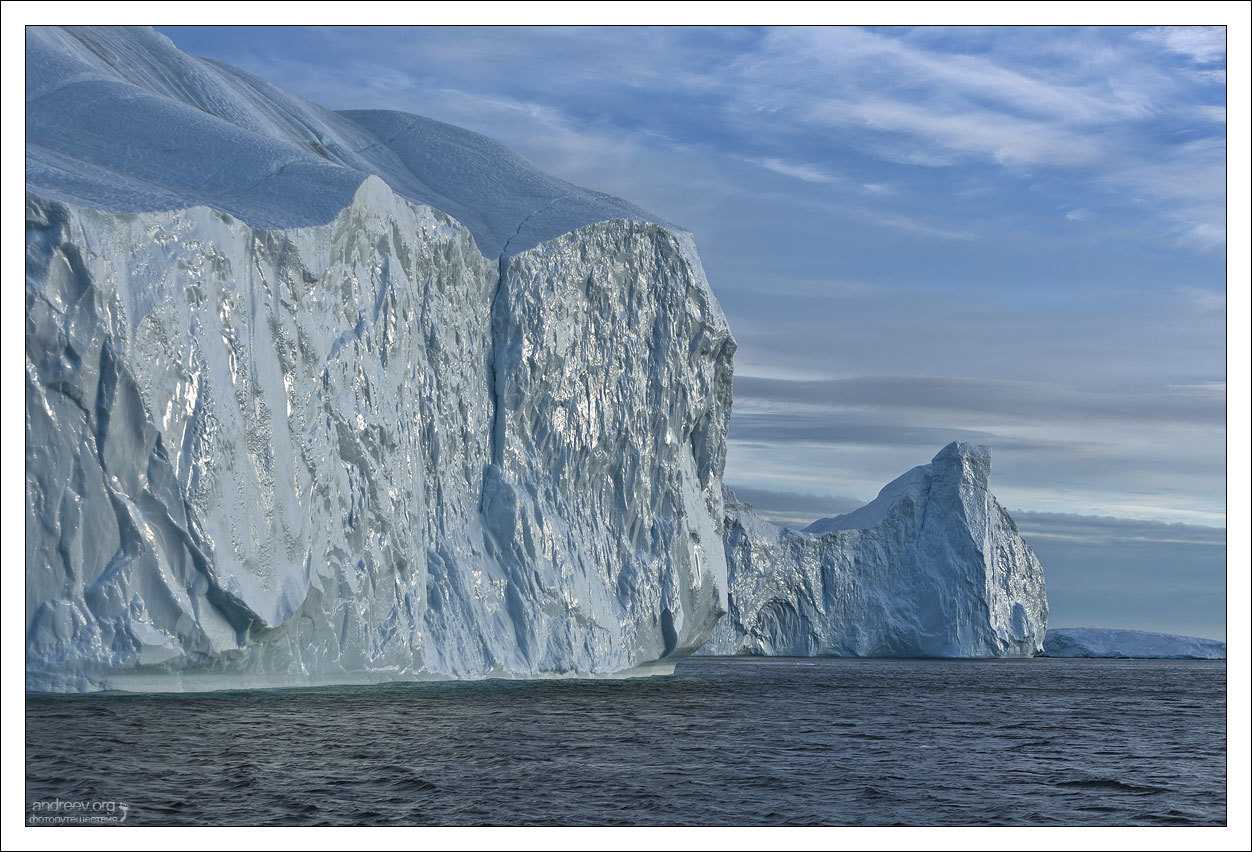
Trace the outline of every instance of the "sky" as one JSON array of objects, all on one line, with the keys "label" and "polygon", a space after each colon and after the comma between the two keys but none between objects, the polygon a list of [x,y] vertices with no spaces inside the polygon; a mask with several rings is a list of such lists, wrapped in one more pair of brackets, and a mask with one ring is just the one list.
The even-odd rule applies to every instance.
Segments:
[{"label": "sky", "polygon": [[876,27],[750,28],[160,27],[182,50],[234,65],[331,109],[394,109],[429,116],[493,136],[560,179],[621,196],[690,231],[739,345],[726,482],[770,519],[796,525],[848,510],[873,498],[881,486],[957,439],[987,444],[993,451],[992,488],[1045,565],[1053,626],[1125,627],[1224,638],[1226,633],[1226,32],[1211,27]]}]

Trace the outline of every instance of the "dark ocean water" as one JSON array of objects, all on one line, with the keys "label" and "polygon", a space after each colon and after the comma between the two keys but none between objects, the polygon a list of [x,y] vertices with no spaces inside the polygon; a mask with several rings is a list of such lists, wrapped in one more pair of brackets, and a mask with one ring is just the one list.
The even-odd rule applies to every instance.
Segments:
[{"label": "dark ocean water", "polygon": [[682,662],[672,677],[609,681],[505,681],[176,695],[28,696],[26,703],[26,792],[28,825],[39,810],[83,801],[81,817],[125,809],[125,825],[277,824],[282,825],[1218,825],[1226,823],[1226,662],[1033,659],[997,661],[700,658]]}]

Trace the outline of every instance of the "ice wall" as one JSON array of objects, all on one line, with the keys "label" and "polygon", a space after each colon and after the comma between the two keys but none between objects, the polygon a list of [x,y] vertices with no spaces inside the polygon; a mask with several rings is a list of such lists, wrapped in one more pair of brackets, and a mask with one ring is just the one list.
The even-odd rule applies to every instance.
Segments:
[{"label": "ice wall", "polygon": [[725,568],[720,546],[721,486],[733,343],[689,241],[658,226],[613,221],[590,226],[501,263],[485,260],[466,229],[441,213],[400,198],[372,177],[331,225],[265,232],[208,208],[119,216],[29,196],[26,282],[27,684],[30,689],[177,688],[559,673],[608,674],[674,659],[701,644],[725,605]]}]

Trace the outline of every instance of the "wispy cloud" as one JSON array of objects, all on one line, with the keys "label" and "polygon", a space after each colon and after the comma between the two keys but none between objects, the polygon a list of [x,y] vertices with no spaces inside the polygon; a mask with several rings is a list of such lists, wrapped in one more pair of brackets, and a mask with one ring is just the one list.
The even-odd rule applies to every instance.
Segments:
[{"label": "wispy cloud", "polygon": [[[1141,194],[1183,245],[1205,252],[1224,244],[1224,204],[1225,184],[1208,179],[1209,161],[1195,149],[1221,143],[1225,93],[1212,91],[1197,105],[1195,85],[1224,86],[1223,69],[1210,67],[1224,60],[1224,32],[1219,28],[1158,28],[1139,32],[1127,42],[1108,39],[1103,31],[1069,30],[1043,45],[1076,42],[1069,47],[1039,48],[1023,43],[1020,53],[975,55],[890,33],[838,27],[771,31],[744,74],[744,98],[755,104],[767,102],[781,126],[834,128],[861,151],[897,162],[946,167],[983,157],[1006,168],[1079,169],[1118,195]],[[1128,45],[1138,42],[1207,67],[1162,68]],[[1192,177],[1187,191],[1171,188],[1154,173],[1163,160]],[[1194,125],[1196,117],[1216,131],[1205,140],[1163,131],[1169,124]]]},{"label": "wispy cloud", "polygon": [[1224,61],[1226,57],[1226,32],[1224,27],[1210,26],[1177,26],[1173,27],[1155,27],[1135,33],[1135,38],[1154,44],[1174,53],[1182,55],[1199,64],[1210,64]]},{"label": "wispy cloud", "polygon": [[[1156,423],[1182,422],[1221,426],[1225,421],[1225,396],[1213,393],[1202,396],[1165,387],[1136,390],[1105,388],[1087,390],[1054,383],[943,376],[877,376],[815,381],[791,381],[740,375],[735,378],[736,402],[743,409],[756,401],[836,409],[903,408],[919,414],[942,412],[990,414],[1033,421],[1043,418],[1119,421],[1146,419]],[[1225,387],[1212,383],[1205,388]]]},{"label": "wispy cloud", "polygon": [[872,220],[881,225],[922,235],[947,240],[970,240],[977,239],[978,235],[968,231],[958,231],[935,227],[922,223],[901,215],[888,214],[875,216]]},{"label": "wispy cloud", "polygon": [[1209,526],[1068,513],[1050,513],[1015,510],[1012,514],[1021,531],[1031,538],[1049,538],[1074,542],[1107,545],[1123,542],[1145,542],[1182,544],[1221,547],[1226,545],[1227,531],[1223,526]]},{"label": "wispy cloud", "polygon": [[840,179],[813,166],[800,163],[789,163],[773,157],[753,161],[765,168],[779,174],[812,183],[836,183]]},{"label": "wispy cloud", "polygon": [[1070,165],[1089,163],[1104,154],[1097,139],[1073,133],[1049,123],[1016,117],[987,110],[969,110],[953,113],[919,104],[888,100],[868,100],[846,101],[833,99],[817,103],[810,114],[815,121],[839,126],[860,124],[879,131],[903,133],[927,139],[951,151],[988,156],[1003,164],[1047,164]]}]

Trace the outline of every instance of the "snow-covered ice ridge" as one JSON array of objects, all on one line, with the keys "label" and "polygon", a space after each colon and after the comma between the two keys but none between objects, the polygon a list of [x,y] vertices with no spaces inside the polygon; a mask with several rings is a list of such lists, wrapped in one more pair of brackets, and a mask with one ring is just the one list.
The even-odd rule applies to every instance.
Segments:
[{"label": "snow-covered ice ridge", "polygon": [[233,67],[182,53],[167,37],[147,28],[29,28],[26,34],[26,180],[27,190],[41,197],[114,213],[138,213],[203,205],[228,214],[258,229],[279,229],[331,223],[351,202],[365,177],[376,174],[400,197],[441,210],[468,229],[487,258],[518,253],[582,226],[612,219],[659,223],[656,217],[621,199],[576,186],[547,175],[492,138],[427,118],[393,111],[329,111]]},{"label": "snow-covered ice ridge", "polygon": [[457,128],[399,113],[331,113],[232,68],[187,56],[151,30],[27,30],[26,489],[26,683],[28,690],[191,689],[494,676],[593,675],[662,671],[703,643],[726,606],[722,485],[735,344],[688,235],[621,201],[549,178],[495,142]]},{"label": "snow-covered ice ridge", "polygon": [[1134,630],[1095,628],[1055,628],[1047,631],[1042,655],[1050,657],[1072,657],[1150,659],[1227,659],[1227,649],[1225,641]]},{"label": "snow-covered ice ridge", "polygon": [[1018,533],[1015,523],[989,491],[990,451],[985,447],[955,441],[940,451],[928,465],[916,467],[884,487],[875,500],[852,513],[817,521],[802,531],[784,529],[761,519],[727,490],[725,547],[730,580],[729,609],[700,653],[723,654],[949,657],[1032,656],[1042,648],[1048,613],[1042,566]]}]

